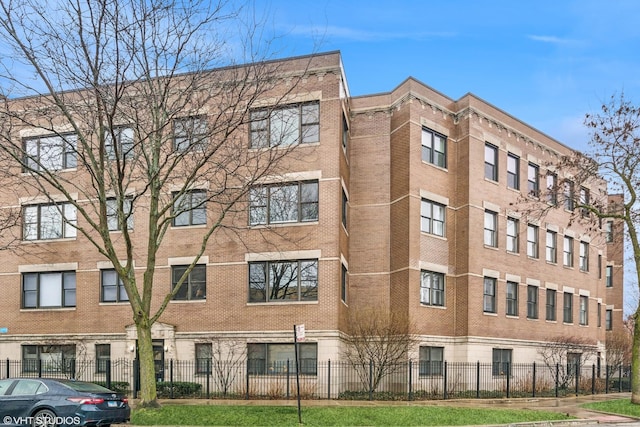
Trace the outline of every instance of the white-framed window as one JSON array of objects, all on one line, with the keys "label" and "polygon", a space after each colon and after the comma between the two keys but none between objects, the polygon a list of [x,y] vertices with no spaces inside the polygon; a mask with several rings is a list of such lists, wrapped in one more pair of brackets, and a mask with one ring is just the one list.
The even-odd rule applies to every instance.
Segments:
[{"label": "white-framed window", "polygon": [[490,277],[484,277],[483,294],[483,311],[489,313],[496,313],[496,285],[497,279]]},{"label": "white-framed window", "polygon": [[95,344],[96,369],[96,373],[107,373],[107,367],[109,363],[111,358],[111,354],[110,350],[111,350],[110,344],[107,343]]},{"label": "white-framed window", "polygon": [[196,374],[202,374],[211,373],[212,369],[212,362],[213,354],[212,343],[194,343],[194,350],[196,361]]},{"label": "white-framed window", "polygon": [[508,217],[507,220],[507,227],[506,234],[507,238],[506,247],[507,251],[513,253],[519,253],[519,220],[514,218]]},{"label": "white-framed window", "polygon": [[520,186],[520,157],[512,153],[508,153],[507,158],[507,187],[514,189],[519,190]]},{"label": "white-framed window", "polygon": [[446,136],[440,134],[432,130],[422,127],[422,160],[440,167],[445,168],[447,167],[447,152],[446,148],[447,140]]},{"label": "white-framed window", "polygon": [[249,263],[249,302],[280,302],[303,301],[318,301],[318,260],[294,260],[292,261],[265,261]]},{"label": "white-framed window", "polygon": [[425,305],[438,306],[444,306],[445,280],[445,275],[441,273],[423,270],[421,273],[421,303]]},{"label": "white-framed window", "polygon": [[191,190],[182,194],[176,193],[173,194],[173,209],[172,213],[173,217],[172,225],[176,227],[198,225],[206,224],[207,219],[206,208],[206,204],[207,194],[205,190]]},{"label": "white-framed window", "polygon": [[588,217],[590,212],[588,208],[587,208],[590,204],[590,190],[584,187],[580,187],[580,196],[579,203],[583,206],[581,209],[581,216],[584,217]]},{"label": "white-framed window", "polygon": [[506,314],[512,316],[518,316],[518,282],[507,281],[506,290]]},{"label": "white-framed window", "polygon": [[[319,209],[319,196],[318,181],[304,181],[279,184],[257,186],[250,189],[249,198],[249,219],[250,225],[257,225],[302,222],[317,221]],[[346,210],[342,219],[346,222]]]},{"label": "white-framed window", "polygon": [[553,206],[557,206],[558,202],[557,175],[551,172],[547,172],[546,179],[547,192],[546,197],[548,203]]},{"label": "white-framed window", "polygon": [[573,246],[574,246],[573,242],[573,238],[569,236],[564,236],[563,255],[563,265],[567,267],[573,267]]},{"label": "white-framed window", "polygon": [[504,349],[494,348],[492,352],[492,375],[497,376],[510,375],[511,366],[512,360],[512,349]]},{"label": "white-framed window", "polygon": [[77,167],[77,134],[66,134],[64,135],[55,135],[36,137],[30,138],[23,140],[23,150],[24,154],[23,165],[23,172],[44,170],[51,171],[68,169]]},{"label": "white-framed window", "polygon": [[444,237],[445,235],[445,229],[446,207],[443,205],[426,199],[422,199],[421,204],[421,231],[427,233]]},{"label": "white-framed window", "polygon": [[[106,207],[107,223],[109,231],[118,231],[122,229],[118,216],[119,209],[118,208],[118,198],[108,198],[106,201]],[[124,217],[123,222],[127,224],[127,230],[133,230],[134,226],[134,217],[132,211],[132,198],[127,197],[123,201],[122,212]]]},{"label": "white-framed window", "polygon": [[552,321],[556,321],[556,297],[557,291],[553,289],[546,289],[546,320]]},{"label": "white-framed window", "polygon": [[612,220],[609,220],[605,222],[605,239],[606,243],[611,243],[614,241],[613,222]]},{"label": "white-framed window", "polygon": [[489,143],[485,143],[485,155],[484,159],[485,171],[485,178],[494,181],[498,181],[498,147]]},{"label": "white-framed window", "polygon": [[40,372],[48,374],[57,373],[61,373],[65,374],[72,373],[72,367],[76,357],[76,349],[74,344],[66,344],[62,345],[52,344],[44,344],[40,345],[22,345],[22,373],[33,373]]},{"label": "white-framed window", "polygon": [[485,210],[484,215],[484,245],[492,247],[498,247],[497,226],[498,228],[497,220],[498,214],[495,212],[489,210]]},{"label": "white-framed window", "polygon": [[539,197],[540,193],[539,170],[539,166],[533,163],[528,163],[528,176],[527,181],[528,191],[528,195],[534,197]]},{"label": "white-framed window", "polygon": [[580,271],[584,271],[585,272],[589,271],[589,243],[581,241],[579,247],[579,267]]},{"label": "white-framed window", "polygon": [[[248,365],[248,373],[252,375],[273,375],[291,373],[296,373],[296,366],[295,349],[293,343],[247,343]],[[298,343],[298,357],[300,368],[300,374],[305,375],[317,375],[317,343]]]},{"label": "white-framed window", "polygon": [[77,234],[76,223],[77,225],[77,214],[76,207],[70,203],[49,204],[27,205],[22,207],[23,219],[23,240],[45,240],[65,238],[75,238]]},{"label": "white-framed window", "polygon": [[348,271],[347,267],[343,264],[341,264],[341,300],[346,303],[347,302],[348,286]]},{"label": "white-framed window", "polygon": [[538,296],[539,290],[537,286],[529,285],[527,287],[527,318],[532,319],[538,319]]},{"label": "white-framed window", "polygon": [[134,132],[133,128],[123,126],[114,128],[110,131],[105,132],[104,145],[105,143],[105,152],[107,159],[111,160],[120,159],[128,159],[133,157],[134,153],[133,147],[134,145]]},{"label": "white-framed window", "polygon": [[444,352],[444,347],[428,346],[420,346],[419,351],[419,376],[439,376],[443,374]]},{"label": "white-framed window", "polygon": [[129,300],[123,281],[119,277],[114,269],[105,269],[101,271],[101,295],[100,302],[125,302]]},{"label": "white-framed window", "polygon": [[[194,266],[192,270],[187,276],[177,292],[173,298],[173,300],[202,300],[206,299],[206,265],[202,264],[199,264]],[[188,269],[188,265],[171,265],[172,282],[171,289],[173,291],[177,285],[180,279]]]},{"label": "white-framed window", "polygon": [[553,263],[557,263],[557,232],[550,230],[546,230],[546,246],[545,257],[547,262]]},{"label": "white-framed window", "polygon": [[606,309],[605,314],[605,328],[607,331],[611,331],[613,328],[612,329],[613,316],[612,318],[613,311],[610,309]]},{"label": "white-framed window", "polygon": [[539,240],[538,242],[539,234],[539,227],[532,224],[528,224],[527,229],[527,256],[533,258],[539,258]]},{"label": "white-framed window", "polygon": [[569,292],[564,292],[563,297],[563,323],[573,323],[573,294]]},{"label": "white-framed window", "polygon": [[190,117],[178,118],[173,121],[174,141],[174,150],[183,152],[189,150],[195,150],[200,151],[204,150],[208,143],[208,131],[207,116],[188,116]]},{"label": "white-framed window", "polygon": [[31,272],[22,274],[22,308],[51,308],[72,307],[76,307],[76,275],[75,271],[65,271],[63,272]]},{"label": "white-framed window", "polygon": [[563,184],[563,190],[564,206],[565,210],[572,211],[575,209],[574,181],[569,180],[565,180]]},{"label": "white-framed window", "polygon": [[610,288],[611,287],[613,286],[613,266],[611,265],[607,265],[605,269],[605,279],[606,287]]},{"label": "white-framed window", "polygon": [[346,230],[348,227],[348,198],[346,193],[343,188],[342,190],[341,209],[341,220],[342,224]]},{"label": "white-framed window", "polygon": [[320,122],[319,101],[289,105],[276,108],[254,110],[250,112],[250,148],[263,148],[277,146],[288,146],[300,143],[314,143],[319,142]]},{"label": "white-framed window", "polygon": [[589,325],[588,324],[588,297],[583,295],[580,296],[579,315],[579,324],[583,326]]}]

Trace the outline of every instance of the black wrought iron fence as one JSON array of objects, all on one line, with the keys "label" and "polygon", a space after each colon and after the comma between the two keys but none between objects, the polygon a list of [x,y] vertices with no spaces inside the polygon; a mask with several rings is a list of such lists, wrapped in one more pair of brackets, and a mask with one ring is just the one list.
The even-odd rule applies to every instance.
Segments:
[{"label": "black wrought iron fence", "polygon": [[[406,363],[378,367],[372,363],[357,365],[340,361],[326,361],[300,367],[300,398],[311,399],[395,400],[415,400],[464,398],[557,397],[570,395],[625,392],[631,389],[630,368],[625,366],[567,365],[547,365],[542,363],[508,364],[449,362],[426,363],[410,361]],[[285,399],[297,397],[295,362],[291,360],[258,366],[249,361],[231,362],[216,360],[167,360],[162,367],[158,366],[156,374],[158,395],[163,398]],[[121,391],[135,397],[139,389],[138,360],[122,359],[92,361],[69,359],[60,364],[49,361],[27,361],[0,359],[0,378],[20,377],[44,377],[71,378],[98,383],[114,390]]]}]

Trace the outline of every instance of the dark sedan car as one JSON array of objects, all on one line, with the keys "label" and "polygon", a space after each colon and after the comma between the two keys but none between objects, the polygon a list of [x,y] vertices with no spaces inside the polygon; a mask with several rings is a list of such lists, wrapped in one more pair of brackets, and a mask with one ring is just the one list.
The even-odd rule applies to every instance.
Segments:
[{"label": "dark sedan car", "polygon": [[11,378],[0,380],[0,416],[2,424],[13,426],[23,426],[27,425],[47,427],[62,426],[107,426],[111,424],[128,422],[130,418],[130,409],[126,397],[96,384],[74,380],[35,378]]}]

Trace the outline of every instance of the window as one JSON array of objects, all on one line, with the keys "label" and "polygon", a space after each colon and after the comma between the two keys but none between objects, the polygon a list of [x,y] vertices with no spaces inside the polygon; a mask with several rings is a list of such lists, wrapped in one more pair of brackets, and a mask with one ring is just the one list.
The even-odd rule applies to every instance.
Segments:
[{"label": "window", "polygon": [[[173,300],[202,300],[206,299],[206,265],[199,264],[194,266],[191,272],[188,274],[177,293],[174,295]],[[171,289],[174,290],[182,276],[184,275],[187,270],[188,266],[172,266],[172,284]]]},{"label": "window", "polygon": [[345,191],[342,188],[342,195],[341,212],[341,216],[342,224],[347,230],[348,210],[348,199]]},{"label": "window", "polygon": [[563,313],[563,322],[568,323],[573,323],[573,293],[564,292]]},{"label": "window", "polygon": [[579,249],[579,267],[580,271],[586,272],[589,271],[589,243],[585,242],[580,242]]},{"label": "window", "polygon": [[347,154],[349,137],[349,129],[347,120],[345,115],[343,113],[342,120],[342,147],[345,154]]},{"label": "window", "polygon": [[485,146],[485,178],[494,181],[498,181],[498,149],[496,146],[486,143]]},{"label": "window", "polygon": [[447,164],[446,137],[431,130],[423,127],[422,132],[422,160],[440,167],[446,168]]},{"label": "window", "polygon": [[[318,221],[318,203],[319,197],[317,180],[274,185],[268,185],[251,188],[249,195],[249,217],[250,225],[285,223],[314,221]],[[342,200],[344,205],[343,219],[346,223],[346,200]],[[346,199],[346,193],[342,195]]]},{"label": "window", "polygon": [[519,182],[520,180],[520,158],[512,153],[508,153],[507,160],[507,187],[518,190],[520,186]]},{"label": "window", "polygon": [[528,165],[528,195],[534,197],[539,197],[540,190],[539,173],[539,166],[530,162]]},{"label": "window", "polygon": [[431,234],[444,237],[445,233],[445,206],[422,198],[421,205],[421,231]]},{"label": "window", "polygon": [[506,296],[506,315],[517,316],[518,314],[518,283],[514,282],[507,281]]},{"label": "window", "polygon": [[96,373],[106,373],[107,371],[108,365],[110,361],[110,344],[95,344],[96,366]]},{"label": "window", "polygon": [[174,120],[174,148],[176,151],[199,150],[204,150],[208,142],[208,133],[207,118],[204,116],[194,116]]},{"label": "window", "polygon": [[211,373],[212,359],[213,356],[212,345],[211,343],[195,343],[196,372],[196,374],[202,374]]},{"label": "window", "polygon": [[552,321],[556,321],[556,290],[550,289],[546,289],[546,320]]},{"label": "window", "polygon": [[300,260],[298,261],[285,261],[255,262],[249,263],[249,302],[306,301],[318,301],[318,260]]},{"label": "window", "polygon": [[584,217],[588,217],[589,215],[589,209],[586,207],[590,205],[590,193],[588,189],[584,187],[580,187],[580,204],[583,206],[581,210],[581,216]]},{"label": "window", "polygon": [[527,229],[527,255],[532,258],[539,258],[539,242],[538,244],[539,229],[537,225],[528,224]]},{"label": "window", "polygon": [[77,216],[76,207],[69,203],[55,204],[29,205],[23,207],[23,240],[45,240],[65,238],[74,238],[77,234],[76,226],[77,222]]},{"label": "window", "polygon": [[320,121],[319,110],[319,101],[309,103],[290,105],[273,109],[265,109],[255,110],[250,113],[250,148],[261,148],[277,146],[286,146],[301,143],[312,143],[319,142]]},{"label": "window", "polygon": [[55,373],[61,373],[66,374],[73,373],[72,370],[75,360],[75,345],[22,345],[22,372],[27,373],[41,372],[46,374]]},{"label": "window", "polygon": [[341,266],[341,300],[346,303],[347,301],[348,276],[348,272],[347,268],[343,263]]},{"label": "window", "polygon": [[613,314],[611,309],[606,309],[605,314],[605,328],[607,331],[611,331],[612,329],[612,323],[613,319],[612,318],[612,314]]},{"label": "window", "polygon": [[444,347],[424,346],[420,346],[419,353],[419,376],[428,376],[443,375]]},{"label": "window", "polygon": [[546,262],[557,263],[557,232],[548,230],[546,232]]},{"label": "window", "polygon": [[584,326],[588,325],[588,297],[586,296],[582,296],[581,294],[580,298],[579,313],[579,324]]},{"label": "window", "polygon": [[600,329],[602,321],[601,323],[602,318],[601,313],[602,309],[602,305],[603,304],[599,303],[597,305],[597,327]]},{"label": "window", "polygon": [[426,305],[437,306],[444,306],[444,274],[430,271],[421,271],[421,303]]},{"label": "window", "polygon": [[564,189],[563,193],[564,201],[564,208],[569,211],[573,211],[575,209],[574,190],[574,183],[567,179],[564,183]]},{"label": "window", "polygon": [[[114,198],[110,198],[106,200],[106,207],[107,223],[109,231],[117,231],[122,230],[121,224],[118,218],[118,199]],[[123,201],[122,211],[123,217],[123,223],[126,222],[128,230],[133,230],[133,225],[132,202],[132,198],[125,198]]]},{"label": "window", "polygon": [[76,275],[74,271],[62,272],[23,273],[22,278],[22,308],[49,308],[72,307],[76,307]]},{"label": "window", "polygon": [[101,302],[124,302],[129,300],[123,281],[118,276],[115,269],[109,269],[105,270],[101,270]]},{"label": "window", "polygon": [[601,254],[598,254],[597,263],[598,279],[601,279],[602,277],[602,260],[603,258]]},{"label": "window", "polygon": [[496,303],[495,299],[496,285],[496,278],[484,277],[483,304],[483,311],[489,313],[496,313]]},{"label": "window", "polygon": [[173,220],[172,225],[176,227],[206,224],[207,217],[206,212],[206,191],[202,190],[193,190],[180,195],[179,193],[173,193]]},{"label": "window", "polygon": [[606,287],[612,287],[613,285],[613,266],[607,264],[605,272],[605,277]]},{"label": "window", "polygon": [[546,198],[548,203],[553,206],[557,206],[558,203],[557,198],[557,175],[548,171],[546,178],[547,186],[547,196]]},{"label": "window", "polygon": [[497,247],[497,213],[490,211],[486,210],[484,214],[484,245],[493,247]]},{"label": "window", "polygon": [[581,353],[567,352],[567,373],[572,376],[579,375],[579,369],[581,365]]},{"label": "window", "polygon": [[492,361],[493,359],[492,368],[492,374],[495,376],[510,375],[510,370],[512,358],[512,349],[495,349],[494,347],[493,352]]},{"label": "window", "polygon": [[605,237],[606,243],[611,243],[614,241],[613,230],[613,221],[606,221],[605,224]]},{"label": "window", "polygon": [[573,238],[568,236],[564,236],[563,259],[563,265],[567,267],[573,267]]},{"label": "window", "polygon": [[519,220],[512,218],[507,218],[507,232],[506,230],[507,238],[506,246],[508,252],[517,253],[519,252]]},{"label": "window", "polygon": [[108,160],[122,159],[127,159],[132,158],[134,154],[133,147],[133,140],[134,132],[132,128],[128,127],[116,127],[110,132],[105,132],[105,153]]},{"label": "window", "polygon": [[532,319],[538,319],[538,286],[527,285],[527,318]]},{"label": "window", "polygon": [[52,171],[73,168],[77,168],[77,153],[76,149],[77,143],[77,135],[73,134],[61,135],[31,138],[24,140],[23,147],[25,156],[23,162],[23,172],[45,170]]},{"label": "window", "polygon": [[[249,374],[256,375],[272,375],[292,373],[296,373],[295,353],[294,344],[278,344],[248,343],[248,368]],[[300,343],[298,346],[298,358],[300,366],[300,374],[307,375],[317,375],[317,343]]]}]

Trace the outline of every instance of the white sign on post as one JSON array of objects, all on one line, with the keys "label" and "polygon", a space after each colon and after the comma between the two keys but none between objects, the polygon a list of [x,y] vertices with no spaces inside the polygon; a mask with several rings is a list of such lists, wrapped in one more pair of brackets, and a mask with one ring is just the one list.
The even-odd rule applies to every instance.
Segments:
[{"label": "white sign on post", "polygon": [[295,326],[296,330],[296,338],[297,342],[304,342],[305,340],[305,325],[303,324],[299,325],[297,325]]}]

